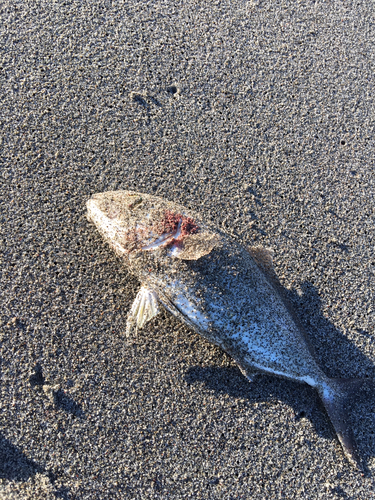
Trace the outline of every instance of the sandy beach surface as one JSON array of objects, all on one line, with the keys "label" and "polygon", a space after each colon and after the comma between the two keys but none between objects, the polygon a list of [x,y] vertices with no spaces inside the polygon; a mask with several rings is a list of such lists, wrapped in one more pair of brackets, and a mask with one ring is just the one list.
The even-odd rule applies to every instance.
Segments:
[{"label": "sandy beach surface", "polygon": [[0,499],[62,499],[375,499],[375,387],[369,381],[348,410],[366,470],[358,472],[347,462],[316,392],[307,386],[271,377],[261,377],[250,385],[229,356],[200,337],[164,310],[136,336],[125,338],[126,315],[140,286],[86,219],[86,200],[95,192],[118,189],[132,189],[165,197],[195,210],[246,245],[264,245],[274,250],[275,269],[315,347],[317,360],[330,377],[375,377],[375,256],[375,103],[375,8],[373,2],[359,1],[128,1],[53,1],[13,2],[5,0],[0,5],[1,46],[0,63],[0,182],[1,264],[0,337],[1,374],[0,423]]}]

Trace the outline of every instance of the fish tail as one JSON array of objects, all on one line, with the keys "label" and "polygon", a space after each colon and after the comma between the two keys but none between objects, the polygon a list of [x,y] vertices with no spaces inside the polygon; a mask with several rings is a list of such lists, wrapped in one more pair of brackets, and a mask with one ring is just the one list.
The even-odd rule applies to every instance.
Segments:
[{"label": "fish tail", "polygon": [[328,384],[319,391],[325,408],[346,456],[351,463],[360,470],[364,470],[362,460],[359,454],[358,449],[351,425],[348,418],[347,404],[349,400],[355,396],[366,379],[330,379]]}]

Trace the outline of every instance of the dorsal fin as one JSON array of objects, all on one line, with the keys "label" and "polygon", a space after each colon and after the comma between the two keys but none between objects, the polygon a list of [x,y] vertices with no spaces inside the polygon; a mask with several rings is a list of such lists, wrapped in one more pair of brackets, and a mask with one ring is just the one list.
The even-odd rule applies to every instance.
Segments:
[{"label": "dorsal fin", "polygon": [[273,267],[273,253],[274,253],[272,249],[260,246],[254,247],[248,247],[248,251],[255,261],[256,263],[271,281],[279,285],[279,281]]},{"label": "dorsal fin", "polygon": [[274,269],[273,262],[273,255],[274,253],[272,249],[260,246],[254,247],[248,247],[247,249],[249,253],[252,257],[257,265],[265,275],[274,287],[278,292],[287,307],[292,309],[292,306],[289,300],[287,299],[284,287],[282,286],[276,273]]}]

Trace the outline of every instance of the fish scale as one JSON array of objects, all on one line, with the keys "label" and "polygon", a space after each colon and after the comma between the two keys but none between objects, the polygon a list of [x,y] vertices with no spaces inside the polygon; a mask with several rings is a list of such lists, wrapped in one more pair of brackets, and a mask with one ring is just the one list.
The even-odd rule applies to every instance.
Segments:
[{"label": "fish scale", "polygon": [[88,217],[131,272],[138,278],[142,285],[128,315],[127,334],[140,329],[159,312],[159,303],[191,328],[232,356],[244,375],[251,381],[259,372],[309,384],[318,391],[347,458],[359,469],[362,465],[345,406],[350,396],[358,390],[364,380],[329,379],[316,362],[303,327],[285,296],[273,269],[271,252],[261,247],[246,249],[240,243],[216,228],[204,222],[200,216],[178,204],[150,195],[128,191],[116,191],[95,194],[87,203]]},{"label": "fish scale", "polygon": [[[249,253],[234,241],[221,235],[222,241],[221,248],[195,261],[171,262],[166,252],[152,253],[145,255],[144,266],[133,265],[136,275],[143,282],[148,279],[150,287],[160,293],[164,291],[185,316],[189,316],[199,333],[229,352],[245,368],[255,367],[267,373],[280,375],[296,380],[302,380],[305,375],[315,379],[323,379],[324,375],[316,363],[282,301],[264,275],[260,272]],[[194,306],[196,318],[205,318],[204,322],[192,319],[193,310],[188,314],[182,310],[178,297],[187,295]],[[151,277],[145,276],[141,269],[156,258],[159,269]],[[236,261],[237,268],[231,265],[231,261]],[[177,272],[179,276],[178,280],[173,279]],[[221,290],[220,295],[215,290]]]}]

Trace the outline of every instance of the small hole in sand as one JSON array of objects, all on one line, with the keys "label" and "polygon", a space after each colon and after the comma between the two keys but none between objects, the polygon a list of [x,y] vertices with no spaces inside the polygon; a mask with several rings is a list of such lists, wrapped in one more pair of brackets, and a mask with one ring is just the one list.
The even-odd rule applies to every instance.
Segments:
[{"label": "small hole in sand", "polygon": [[172,86],[167,87],[167,89],[166,89],[168,93],[175,94],[179,91],[178,90],[176,86],[172,85]]}]

